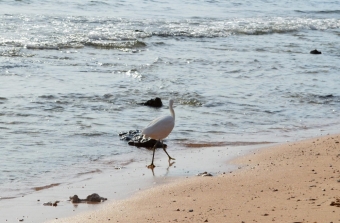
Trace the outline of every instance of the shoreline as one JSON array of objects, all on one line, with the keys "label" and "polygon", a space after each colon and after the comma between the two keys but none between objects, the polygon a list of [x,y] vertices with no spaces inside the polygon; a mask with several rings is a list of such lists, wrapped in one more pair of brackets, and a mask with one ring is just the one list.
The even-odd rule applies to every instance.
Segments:
[{"label": "shoreline", "polygon": [[[99,170],[82,175],[77,181],[63,182],[56,181],[39,187],[34,189],[32,193],[11,199],[4,199],[0,200],[0,208],[2,211],[0,218],[0,222],[17,222],[19,221],[36,223],[49,221],[54,219],[65,218],[84,213],[100,209],[113,202],[128,199],[141,191],[156,188],[161,185],[179,181],[183,179],[195,177],[195,175],[206,171],[215,175],[235,169],[235,165],[226,163],[226,160],[231,160],[238,156],[243,155],[256,148],[262,147],[264,145],[247,145],[226,148],[220,146],[203,148],[201,147],[176,149],[172,154],[176,159],[174,164],[169,166],[166,154],[161,150],[156,151],[155,165],[158,166],[152,171],[145,167],[149,164],[151,156],[147,156],[146,160],[141,159],[136,160],[132,159],[124,165],[119,167],[115,166],[106,171]],[[98,204],[90,204],[82,203],[73,205],[69,200],[70,196],[77,195],[81,198],[85,198],[92,193],[96,193],[109,200]],[[57,207],[43,205],[43,203],[53,202],[58,201]]]},{"label": "shoreline", "polygon": [[192,177],[188,179],[180,180],[144,190],[127,199],[109,203],[98,210],[86,212],[76,216],[49,221],[54,223],[61,222],[227,222],[336,222],[340,222],[339,207],[331,204],[340,198],[340,134],[323,136],[297,142],[291,142],[264,148],[234,159],[231,164],[239,166],[238,170],[232,171],[212,177]]}]

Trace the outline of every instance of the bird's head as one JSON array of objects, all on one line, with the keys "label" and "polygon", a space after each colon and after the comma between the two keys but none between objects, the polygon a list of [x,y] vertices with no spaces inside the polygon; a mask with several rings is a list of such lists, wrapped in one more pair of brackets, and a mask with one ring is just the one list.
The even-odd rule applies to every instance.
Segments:
[{"label": "bird's head", "polygon": [[174,103],[173,99],[170,99],[169,102],[169,106],[172,107],[173,107],[173,103]]}]

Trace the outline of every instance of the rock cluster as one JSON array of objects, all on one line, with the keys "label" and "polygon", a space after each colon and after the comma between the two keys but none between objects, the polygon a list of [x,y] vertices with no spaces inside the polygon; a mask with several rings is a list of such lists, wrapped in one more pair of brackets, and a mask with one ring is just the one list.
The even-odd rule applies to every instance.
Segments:
[{"label": "rock cluster", "polygon": [[[154,146],[157,142],[157,140],[143,138],[143,135],[141,135],[141,131],[139,130],[132,130],[128,131],[119,133],[119,135],[122,141],[123,140],[128,141],[128,144],[132,146],[149,148],[153,148]],[[162,144],[158,142],[157,147],[158,148],[162,148]],[[167,147],[166,143],[165,145],[164,143],[165,148]]]},{"label": "rock cluster", "polygon": [[91,202],[102,202],[107,200],[107,198],[102,197],[97,194],[98,193],[94,193],[92,194],[87,196],[86,199],[81,199],[76,195],[70,197],[70,201],[73,203]]}]

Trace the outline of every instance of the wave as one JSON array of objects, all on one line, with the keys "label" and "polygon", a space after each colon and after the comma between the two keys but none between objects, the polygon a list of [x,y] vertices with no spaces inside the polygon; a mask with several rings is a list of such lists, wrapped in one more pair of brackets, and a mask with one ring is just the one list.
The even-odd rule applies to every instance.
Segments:
[{"label": "wave", "polygon": [[61,185],[59,184],[61,183],[55,183],[51,184],[43,186],[36,187],[32,188],[36,191],[39,191],[51,188],[57,186]]},{"label": "wave", "polygon": [[93,170],[84,172],[77,173],[78,177],[79,176],[90,174],[100,173],[103,172],[99,169],[97,169]]},{"label": "wave", "polygon": [[12,47],[9,49],[5,49],[2,51],[0,51],[0,56],[5,57],[31,57],[35,56],[33,54],[29,54],[22,52],[21,53],[21,49],[16,47]]},{"label": "wave", "polygon": [[174,23],[168,23],[164,25],[161,30],[151,33],[154,35],[163,37],[176,36],[196,37],[197,38],[206,37],[210,38],[219,37],[227,37],[231,35],[264,35],[277,33],[281,34],[305,30],[323,30],[340,28],[340,19],[322,19],[300,18],[289,18],[277,17],[275,18],[254,18],[238,19],[218,21],[200,21],[195,22],[189,21],[180,24]]},{"label": "wave", "polygon": [[235,146],[244,146],[255,145],[259,145],[275,143],[276,142],[264,141],[257,141],[259,142],[251,141],[233,141],[231,142],[210,142],[192,143],[183,143],[184,148],[185,147],[194,148],[199,148],[216,147]]},{"label": "wave", "polygon": [[287,96],[293,99],[297,99],[300,103],[317,104],[329,104],[333,105],[338,104],[340,103],[340,96],[331,94],[322,95],[314,94],[296,93],[292,94],[288,95],[290,96]]},{"label": "wave", "polygon": [[[0,97],[0,104],[4,104],[6,100],[7,102],[8,100],[8,99],[4,97]],[[3,113],[0,113],[0,117],[2,114]]]},{"label": "wave", "polygon": [[307,14],[340,14],[340,10],[323,10],[309,11],[295,10],[295,12]]},{"label": "wave", "polygon": [[105,135],[109,134],[108,133],[102,132],[87,132],[83,133],[79,133],[73,134],[77,136],[92,137],[99,137]]},{"label": "wave", "polygon": [[[242,18],[224,19],[200,18],[180,20],[159,19],[153,20],[135,20],[111,18],[105,18],[101,19],[97,18],[73,17],[72,18],[39,16],[40,17],[29,17],[7,18],[5,14],[4,16],[0,16],[7,29],[17,29],[16,33],[7,33],[0,38],[0,46],[9,47],[21,47],[34,50],[57,50],[71,48],[76,48],[91,47],[103,49],[132,49],[137,48],[148,47],[144,39],[155,37],[166,37],[211,38],[228,37],[232,35],[266,35],[275,33],[280,34],[309,30],[323,30],[336,29],[340,28],[340,19],[329,18],[327,19],[321,19],[301,17],[264,17]],[[7,50],[2,53],[2,56],[31,56],[22,54],[19,50]],[[337,9],[326,13],[338,13]],[[27,20],[33,21],[27,24]]]},{"label": "wave", "polygon": [[94,41],[85,43],[85,46],[91,46],[96,48],[107,49],[122,49],[127,48],[131,49],[136,48],[146,47],[146,43],[136,40],[134,41],[122,42],[106,42]]},{"label": "wave", "polygon": [[82,48],[86,46],[91,47],[103,49],[132,49],[146,47],[146,43],[145,43],[141,41],[136,40],[132,41],[117,41],[113,42],[101,41],[90,41],[74,43],[47,43],[49,44],[43,43],[36,43],[24,45],[22,46],[27,49],[40,50],[58,50],[72,48]]}]

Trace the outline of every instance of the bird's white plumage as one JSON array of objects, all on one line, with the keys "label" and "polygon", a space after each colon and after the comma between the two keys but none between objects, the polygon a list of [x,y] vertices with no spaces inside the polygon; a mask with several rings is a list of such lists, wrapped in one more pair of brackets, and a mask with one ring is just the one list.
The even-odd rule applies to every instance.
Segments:
[{"label": "bird's white plumage", "polygon": [[152,121],[147,127],[143,129],[142,133],[146,138],[159,139],[163,139],[167,137],[170,133],[174,127],[174,123],[173,118],[172,116],[162,116],[164,117],[160,117]]},{"label": "bird's white plumage", "polygon": [[151,139],[161,140],[165,138],[170,134],[174,127],[175,123],[175,114],[173,108],[173,101],[171,98],[169,101],[169,107],[171,115],[161,117],[157,118],[148,124],[147,127],[142,130],[142,134],[147,138],[153,138]]}]

